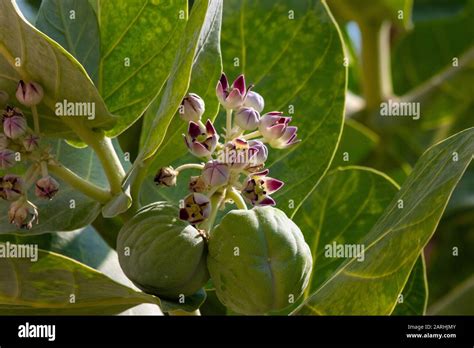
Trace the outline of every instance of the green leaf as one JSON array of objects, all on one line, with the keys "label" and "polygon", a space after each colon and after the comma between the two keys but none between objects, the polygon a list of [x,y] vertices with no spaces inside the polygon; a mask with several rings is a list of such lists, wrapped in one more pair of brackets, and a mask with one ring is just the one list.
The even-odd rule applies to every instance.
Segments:
[{"label": "green leaf", "polygon": [[[0,310],[3,315],[74,315],[95,314],[108,315],[117,314],[131,307],[144,303],[159,304],[159,300],[152,296],[135,291],[112,280],[95,270],[64,256],[50,252],[39,250],[37,262],[32,262],[26,258],[0,258]],[[75,296],[75,303],[71,303],[70,298],[71,294]]]},{"label": "green leaf", "polygon": [[[34,234],[59,231],[71,231],[82,227],[91,223],[99,213],[101,208],[99,203],[84,195],[59,179],[60,189],[56,196],[51,201],[36,199],[32,188],[29,193],[30,200],[38,207],[40,224],[35,224],[31,230],[18,230],[15,225],[9,224],[7,213],[10,202],[0,201],[0,210],[2,213],[0,217],[0,234],[7,233]],[[52,148],[52,152],[61,163],[86,180],[88,180],[100,187],[107,188],[107,181],[99,161],[94,152],[89,148],[79,149],[72,147],[62,140],[51,141]]]},{"label": "green leaf", "polygon": [[431,307],[428,312],[429,315],[471,315],[474,311],[474,276],[472,276],[460,285],[455,289],[440,300]]},{"label": "green leaf", "polygon": [[[41,31],[57,42],[78,60],[86,70],[93,81],[96,82],[98,70],[100,54],[99,50],[100,46],[100,35],[96,16],[92,7],[88,1],[80,0],[43,0],[38,15],[36,22],[36,27]],[[73,11],[73,17],[71,17],[71,11]]]},{"label": "green leaf", "polygon": [[356,121],[349,119],[345,121],[341,139],[339,143],[337,151],[331,166],[333,168],[340,166],[356,165],[361,163],[365,159],[380,142],[379,136],[368,128]]},{"label": "green leaf", "polygon": [[392,314],[393,315],[425,315],[428,297],[428,286],[426,276],[426,271],[423,253],[417,260],[415,265],[411,272],[410,276],[401,294],[403,297],[403,302],[398,302]]},{"label": "green leaf", "polygon": [[[205,102],[205,111],[202,117],[204,121],[208,119],[214,120],[220,107],[215,92],[215,88],[222,71],[222,64],[220,44],[221,23],[222,17],[220,13],[213,18],[208,34],[202,42],[199,42],[192,69],[190,85],[188,91],[198,94]],[[152,173],[164,166],[171,165],[174,161],[183,157],[187,154],[187,149],[183,141],[182,134],[186,133],[187,125],[180,117],[174,117],[169,126],[164,139],[161,145],[155,155],[151,168]],[[143,131],[141,139],[141,145],[145,141],[150,126],[159,107],[159,103],[155,103],[145,112]]]},{"label": "green leaf", "polygon": [[[327,0],[328,4],[338,17],[344,18],[347,21],[354,20],[359,23],[365,23],[382,22],[386,20],[390,20],[394,24],[405,28],[410,26],[412,6],[412,0],[379,0],[375,2],[369,2],[365,0]],[[399,11],[403,11],[403,18],[399,18]]]},{"label": "green leaf", "polygon": [[376,222],[397,191],[397,186],[390,178],[379,172],[363,167],[347,167],[336,169],[327,175],[307,198],[295,214],[293,220],[301,229],[313,255],[313,268],[310,282],[305,291],[305,298],[318,289],[336,270],[346,259],[331,257],[326,252],[333,244],[340,245],[351,245],[362,244],[369,230]]},{"label": "green leaf", "polygon": [[427,150],[419,160],[399,192],[385,210],[383,214],[361,242],[365,247],[365,262],[357,262],[356,258],[345,261],[330,278],[315,291],[311,295],[294,313],[301,314],[369,314],[386,315],[391,313],[395,307],[397,296],[401,292],[422,249],[432,237],[453,190],[472,159],[474,151],[474,128],[470,128],[451,137]]},{"label": "green leaf", "polygon": [[[140,160],[145,160],[154,154],[163,142],[168,128],[179,106],[189,87],[194,59],[200,54],[199,50],[204,47],[199,43],[206,42],[206,38],[212,34],[216,28],[216,24],[220,19],[222,8],[222,1],[218,0],[199,0],[194,3],[191,14],[177,52],[170,77],[163,92],[162,98],[157,98],[153,103],[159,103],[157,110],[143,144],[139,157]],[[156,105],[151,104],[150,108],[156,108]]]},{"label": "green leaf", "polygon": [[[115,122],[116,118],[110,114],[98,92],[81,65],[71,55],[55,42],[34,28],[23,19],[14,1],[0,1],[0,90],[6,91],[10,97],[10,103],[15,103],[15,93],[18,82],[21,79],[28,81],[32,80],[41,84],[45,92],[45,96],[38,109],[40,115],[41,131],[46,135],[71,139],[77,139],[77,134],[69,127],[82,128],[110,128]],[[78,116],[72,117],[55,115],[56,103],[63,103],[64,100],[74,103],[89,103],[95,107],[95,119]],[[15,63],[20,63],[18,67]]]},{"label": "green leaf", "polygon": [[[474,13],[474,0],[469,0],[462,11],[455,16],[430,20],[416,23],[414,29],[404,36],[395,46],[392,52],[392,73],[395,92],[400,95],[405,93],[416,87],[449,66],[452,66],[453,58],[459,58],[474,45],[474,29],[472,25],[472,16]],[[450,94],[454,92],[455,94],[463,92],[461,87],[443,92]],[[427,59],[426,52],[437,52]]]},{"label": "green leaf", "polygon": [[255,83],[255,90],[265,98],[265,111],[280,110],[293,117],[292,123],[298,127],[298,137],[303,140],[292,148],[285,150],[272,149],[267,165],[272,176],[284,181],[286,185],[274,195],[279,204],[279,208],[291,213],[287,207],[290,199],[297,207],[308,193],[308,181],[313,186],[323,175],[329,166],[334,154],[342,130],[346,79],[346,69],[343,64],[343,52],[340,34],[325,5],[319,1],[306,1],[290,2],[282,0],[274,1],[249,1],[231,0],[225,2],[223,22],[222,49],[224,66],[227,76],[231,79],[244,72],[248,84]]},{"label": "green leaf", "polygon": [[98,0],[96,4],[100,29],[101,53],[98,82],[99,90],[111,112],[120,116],[116,125],[108,134],[111,138],[123,132],[137,120],[159,92],[168,78],[175,54],[186,23],[188,9],[186,0],[167,1],[145,0],[122,0],[110,1]]}]

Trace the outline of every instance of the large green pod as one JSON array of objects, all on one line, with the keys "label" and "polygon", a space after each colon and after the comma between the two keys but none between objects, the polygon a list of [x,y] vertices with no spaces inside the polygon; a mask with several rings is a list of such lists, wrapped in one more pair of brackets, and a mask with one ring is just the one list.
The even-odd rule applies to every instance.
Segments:
[{"label": "large green pod", "polygon": [[181,295],[187,296],[195,293],[208,281],[209,275],[206,264],[207,247],[203,238],[194,227],[185,222],[178,219],[178,209],[165,202],[156,202],[143,208],[129,221],[123,226],[119,233],[117,243],[117,249],[120,264],[125,274],[138,287],[144,291],[160,297],[175,300]]},{"label": "large green pod", "polygon": [[219,300],[229,308],[238,313],[250,315],[262,314],[281,310],[290,305],[299,298],[308,284],[312,266],[312,258],[310,250],[298,226],[285,215],[281,210],[271,207],[257,207],[250,210],[236,210],[229,212],[212,232],[209,242],[208,266]]}]

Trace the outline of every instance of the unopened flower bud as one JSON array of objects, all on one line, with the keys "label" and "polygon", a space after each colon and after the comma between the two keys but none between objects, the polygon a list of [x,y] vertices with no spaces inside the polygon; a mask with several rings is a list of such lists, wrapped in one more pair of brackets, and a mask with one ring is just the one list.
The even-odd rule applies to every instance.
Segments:
[{"label": "unopened flower bud", "polygon": [[23,182],[20,176],[8,174],[3,177],[0,177],[0,198],[8,201],[12,201],[18,199],[23,193]]},{"label": "unopened flower bud", "polygon": [[16,161],[15,160],[15,152],[12,151],[8,149],[3,149],[5,150],[0,150],[0,169],[6,169],[14,166]]},{"label": "unopened flower bud", "polygon": [[4,133],[0,133],[0,150],[4,150],[4,149],[8,148],[9,144],[9,140]]},{"label": "unopened flower bud", "polygon": [[205,164],[202,174],[202,178],[206,185],[214,187],[223,185],[228,181],[229,177],[229,169],[228,165],[214,160],[211,160]]},{"label": "unopened flower bud", "polygon": [[208,197],[200,193],[192,193],[187,196],[184,200],[184,207],[180,209],[179,216],[180,219],[190,222],[192,224],[197,224],[202,222],[210,216],[211,210],[211,205],[210,201]]},{"label": "unopened flower bud", "polygon": [[25,118],[22,112],[18,108],[14,108],[9,106],[3,112],[2,118],[4,134],[11,139],[16,139],[24,135],[27,129],[27,123]]},{"label": "unopened flower bud", "polygon": [[39,104],[43,98],[44,94],[43,89],[38,83],[34,82],[30,82],[26,83],[21,79],[17,87],[16,96],[19,102],[24,105],[30,107]]},{"label": "unopened flower bud", "polygon": [[259,112],[259,113],[263,111],[264,107],[264,100],[262,96],[256,92],[252,91],[248,91],[243,105],[246,107],[250,107],[254,109]]},{"label": "unopened flower bud", "polygon": [[224,108],[229,109],[236,109],[242,106],[247,92],[246,87],[245,79],[243,75],[238,76],[230,87],[226,75],[223,73],[217,85],[216,90],[216,94],[219,101]]},{"label": "unopened flower bud", "polygon": [[19,228],[27,229],[31,229],[34,222],[38,223],[38,211],[36,206],[32,203],[28,201],[23,199],[19,199],[11,204],[8,214],[10,223],[15,224]]},{"label": "unopened flower bud", "polygon": [[59,189],[59,184],[55,179],[50,176],[47,176],[40,179],[36,182],[35,189],[35,194],[38,198],[45,199],[52,199],[57,193]]},{"label": "unopened flower bud", "polygon": [[204,181],[201,176],[191,176],[188,187],[191,192],[196,192],[200,193],[205,191],[206,187],[206,185]]},{"label": "unopened flower bud", "polygon": [[186,121],[191,121],[198,122],[203,114],[205,110],[205,105],[204,101],[201,97],[194,93],[188,93],[183,100],[181,104],[180,112],[179,113],[181,118]]},{"label": "unopened flower bud", "polygon": [[27,152],[31,152],[37,149],[38,149],[39,145],[40,138],[38,135],[34,134],[27,134],[24,139],[23,141],[23,145],[25,149]]},{"label": "unopened flower bud", "polygon": [[258,126],[260,120],[260,116],[259,112],[251,107],[242,107],[236,112],[235,117],[235,122],[241,129],[250,131],[255,130]]},{"label": "unopened flower bud", "polygon": [[173,167],[169,166],[168,167],[164,167],[159,170],[154,179],[155,184],[169,187],[176,186],[177,178],[179,172],[175,171]]},{"label": "unopened flower bud", "polygon": [[259,130],[265,139],[267,140],[271,147],[281,149],[286,148],[295,144],[301,141],[297,139],[297,127],[289,126],[291,119],[290,117],[284,117],[281,112],[270,112],[262,116],[259,125]]}]

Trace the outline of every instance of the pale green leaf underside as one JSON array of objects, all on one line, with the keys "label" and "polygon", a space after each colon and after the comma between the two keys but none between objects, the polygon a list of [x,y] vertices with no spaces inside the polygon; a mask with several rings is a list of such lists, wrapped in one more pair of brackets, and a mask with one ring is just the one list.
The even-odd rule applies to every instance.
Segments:
[{"label": "pale green leaf underside", "polygon": [[175,58],[169,79],[163,92],[163,98],[154,100],[154,103],[161,103],[155,115],[139,157],[140,160],[148,158],[153,155],[160,146],[163,141],[170,123],[188,89],[190,82],[192,67],[200,43],[213,31],[215,20],[221,16],[222,6],[222,1],[216,0],[208,1],[196,1],[194,4]]},{"label": "pale green leaf underside", "polygon": [[[222,64],[220,42],[221,25],[222,17],[220,14],[212,18],[211,27],[208,34],[205,39],[199,42],[192,69],[190,85],[188,91],[198,94],[205,102],[205,111],[202,117],[204,122],[208,119],[214,120],[219,108],[219,104],[215,92],[216,85],[222,71]],[[171,164],[187,155],[188,150],[184,143],[182,134],[186,132],[188,124],[179,117],[174,117],[170,124],[165,137],[160,147],[156,153],[151,167],[152,175],[160,168]],[[148,129],[159,106],[158,103],[154,103],[147,111],[144,118],[144,135],[146,136]],[[145,140],[142,135],[141,144]]]},{"label": "pale green leaf underside", "polygon": [[121,133],[137,120],[159,92],[167,79],[187,20],[188,5],[186,0],[166,1],[144,0],[117,0],[111,1],[97,0],[97,9],[100,32],[101,47],[98,83],[99,90],[111,112],[120,116],[117,123],[112,130],[108,132],[108,136],[115,136]]},{"label": "pale green leaf underside", "polygon": [[[365,262],[359,262],[354,258],[344,262],[329,279],[316,290],[294,313],[298,314],[331,314],[386,315],[391,313],[395,306],[397,297],[407,282],[410,273],[421,251],[433,234],[450,197],[452,192],[472,159],[474,152],[474,128],[470,128],[451,137],[431,148],[420,158],[412,172],[398,193],[386,209],[381,217],[362,241],[365,246]],[[369,308],[365,305],[369,300],[372,304]],[[403,208],[400,208],[400,199],[403,203]],[[376,297],[378,301],[371,301]]]},{"label": "pale green leaf underside", "polygon": [[[116,314],[142,303],[150,303],[159,304],[159,300],[152,296],[137,292],[110,279],[99,272],[64,256],[50,252],[40,251],[37,263],[25,258],[0,258],[0,314],[5,315],[41,315],[74,315],[96,314],[107,315]],[[70,303],[71,295],[75,295],[75,303]]]},{"label": "pale green leaf underside", "polygon": [[[7,214],[9,202],[0,200],[0,211],[4,212],[0,215],[0,233],[36,234],[40,233],[62,231],[70,231],[84,226],[92,222],[100,211],[100,204],[76,190],[64,182],[58,180],[60,184],[60,189],[57,195],[50,201],[37,199],[34,194],[33,190],[30,191],[29,197],[38,208],[39,212],[39,224],[35,224],[31,230],[19,230],[13,225],[9,223]],[[107,180],[101,168],[100,162],[94,152],[90,148],[78,149],[72,147],[62,140],[51,141],[52,151],[60,162],[83,178],[103,188],[107,188]],[[74,209],[71,203],[72,199],[74,202]]]},{"label": "pale green leaf underside", "polygon": [[[65,101],[72,102],[86,102],[95,104],[95,119],[90,120],[83,116],[66,117],[72,122],[78,126],[90,128],[110,128],[115,122],[115,118],[108,111],[103,100],[81,65],[65,50],[55,42],[38,31],[25,21],[12,1],[0,1],[0,90],[6,91],[10,96],[10,103],[15,103],[15,90],[20,79],[33,80],[41,84],[45,92],[45,98],[39,108],[42,130],[44,134],[59,137],[77,139],[77,135],[67,126],[61,118],[55,115],[56,103]],[[15,62],[20,62],[20,66],[15,66]]]},{"label": "pale green leaf underside", "polygon": [[[282,1],[249,1],[231,0],[225,2],[223,22],[222,46],[224,70],[231,80],[241,73],[245,74],[247,82],[255,84],[255,90],[264,97],[266,106],[264,112],[279,110],[293,117],[293,125],[298,126],[298,137],[303,141],[292,148],[284,150],[272,149],[267,164],[272,176],[284,181],[286,185],[274,195],[279,208],[291,213],[288,207],[288,201],[292,200],[295,206],[299,205],[308,193],[308,187],[313,187],[327,169],[334,154],[342,127],[346,78],[346,69],[342,63],[343,53],[340,35],[323,2],[310,0],[294,2]],[[290,19],[290,13],[294,14],[294,19]]]},{"label": "pale green leaf underside", "polygon": [[36,27],[41,31],[57,42],[78,60],[86,70],[93,81],[96,82],[99,62],[100,37],[96,15],[92,7],[88,1],[80,0],[43,0],[41,5],[36,22]]}]

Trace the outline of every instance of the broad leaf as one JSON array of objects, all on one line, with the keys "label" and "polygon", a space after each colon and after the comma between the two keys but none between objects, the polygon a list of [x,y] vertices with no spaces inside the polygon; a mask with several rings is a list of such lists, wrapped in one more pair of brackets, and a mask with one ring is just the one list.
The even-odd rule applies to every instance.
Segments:
[{"label": "broad leaf", "polygon": [[[33,234],[59,231],[71,231],[82,227],[91,223],[100,212],[100,204],[92,199],[84,195],[59,179],[60,189],[58,193],[51,201],[45,200],[40,200],[36,198],[32,189],[29,194],[30,199],[37,205],[39,212],[39,224],[35,224],[31,230],[19,230],[13,225],[9,223],[7,214],[9,203],[5,201],[0,201],[0,210],[2,213],[0,217],[0,234],[5,233]],[[107,180],[101,168],[100,162],[94,152],[89,148],[81,149],[73,148],[65,142],[61,140],[51,141],[53,147],[52,152],[60,162],[85,180],[88,180],[100,187],[107,188]]]},{"label": "broad leaf", "polygon": [[[397,186],[391,179],[378,172],[362,167],[346,167],[330,172],[307,198],[292,219],[301,229],[313,255],[313,268],[310,282],[305,292],[305,297],[307,297],[320,287],[346,259],[353,255],[348,255],[339,258],[327,252],[335,245],[349,246],[358,244],[364,246],[363,242],[367,234],[379,218],[397,191]],[[357,263],[364,264],[369,261],[363,260]]]},{"label": "broad leaf", "polygon": [[225,2],[223,24],[222,46],[224,69],[229,78],[233,78],[243,72],[249,84],[255,84],[255,90],[265,98],[265,112],[279,110],[293,117],[292,123],[298,127],[298,137],[303,140],[297,145],[287,150],[272,150],[267,164],[272,176],[284,181],[286,185],[274,195],[280,208],[289,212],[288,201],[292,201],[296,207],[302,202],[308,191],[323,175],[329,166],[337,145],[342,127],[346,79],[346,69],[343,64],[343,52],[340,34],[325,5],[319,1],[250,1],[230,0]]},{"label": "broad leaf", "polygon": [[397,296],[401,292],[422,249],[433,235],[451,194],[472,159],[474,152],[474,128],[470,128],[451,137],[431,148],[422,156],[398,193],[376,223],[361,241],[365,246],[365,262],[357,262],[356,258],[344,261],[326,282],[317,288],[311,295],[294,313],[298,314],[356,314],[361,315],[374,314],[383,315],[390,314],[395,307]]},{"label": "broad leaf", "polygon": [[43,0],[38,15],[36,22],[36,27],[41,31],[57,42],[77,59],[86,70],[93,81],[96,82],[98,70],[100,53],[100,35],[96,16],[92,7],[88,1],[80,0]]},{"label": "broad leaf", "polygon": [[[38,253],[38,261],[32,262],[26,258],[0,258],[0,312],[4,315],[19,315],[98,314],[116,314],[142,303],[150,303],[159,304],[159,300],[152,296],[137,292],[112,280],[95,270],[64,256],[41,250]],[[71,301],[71,295],[75,295],[74,301]]]},{"label": "broad leaf", "polygon": [[[10,97],[10,103],[16,104],[15,93],[18,82],[21,79],[28,81],[32,80],[41,84],[45,92],[43,102],[38,108],[42,133],[53,136],[77,139],[77,135],[70,127],[85,128],[110,128],[115,122],[115,117],[110,114],[98,92],[82,67],[71,55],[55,42],[34,28],[24,20],[13,0],[0,1],[0,90],[6,91]],[[56,116],[56,103],[62,103],[65,101],[73,103],[88,103],[95,106],[95,117],[77,116]]]},{"label": "broad leaf", "polygon": [[[192,69],[190,85],[188,91],[198,94],[205,102],[205,111],[202,117],[204,121],[208,119],[214,120],[219,108],[218,100],[214,91],[222,70],[220,43],[221,23],[222,16],[220,12],[219,14],[212,18],[211,27],[208,34],[203,40],[199,42]],[[162,167],[172,164],[176,160],[181,158],[187,154],[187,150],[183,140],[182,134],[186,132],[187,127],[187,123],[176,115],[172,120],[162,143],[156,154],[151,168],[153,172]],[[143,143],[148,132],[150,125],[159,106],[159,103],[155,103],[145,112],[143,131],[141,143]]]},{"label": "broad leaf", "polygon": [[186,0],[164,1],[132,0],[119,0],[111,1],[97,0],[96,2],[100,32],[100,62],[98,80],[98,88],[111,112],[120,116],[114,128],[108,132],[108,136],[116,136],[133,124],[142,114],[161,89],[167,79],[186,23],[188,10]]},{"label": "broad leaf", "polygon": [[424,257],[422,254],[418,259],[402,292],[398,302],[392,314],[393,315],[425,315],[428,297],[428,285],[427,283]]},{"label": "broad leaf", "polygon": [[378,135],[366,127],[356,121],[349,119],[347,119],[344,124],[341,140],[339,142],[337,151],[331,164],[332,169],[338,166],[344,166],[361,164],[362,161],[365,160],[375,147],[379,144],[380,140]]},{"label": "broad leaf", "polygon": [[[189,87],[193,63],[199,48],[199,43],[205,41],[207,36],[211,34],[215,29],[215,21],[220,17],[222,9],[222,1],[218,0],[198,0],[194,4],[176,55],[170,77],[163,92],[162,98],[156,99],[153,103],[159,103],[158,109],[154,117],[139,156],[139,162],[148,158],[154,154],[163,142],[169,125]],[[155,107],[152,103],[151,108]]]}]

